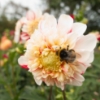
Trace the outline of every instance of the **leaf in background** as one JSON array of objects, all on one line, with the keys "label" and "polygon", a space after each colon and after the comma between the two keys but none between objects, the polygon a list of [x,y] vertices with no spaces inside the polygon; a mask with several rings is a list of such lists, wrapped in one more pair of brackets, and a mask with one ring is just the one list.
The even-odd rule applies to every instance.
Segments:
[{"label": "leaf in background", "polygon": [[97,51],[95,54],[95,58],[93,64],[95,66],[97,66],[100,70],[100,50],[97,54]]},{"label": "leaf in background", "polygon": [[26,86],[23,92],[20,96],[20,99],[29,100],[46,100],[46,98],[42,96],[39,95],[37,89],[34,87]]}]

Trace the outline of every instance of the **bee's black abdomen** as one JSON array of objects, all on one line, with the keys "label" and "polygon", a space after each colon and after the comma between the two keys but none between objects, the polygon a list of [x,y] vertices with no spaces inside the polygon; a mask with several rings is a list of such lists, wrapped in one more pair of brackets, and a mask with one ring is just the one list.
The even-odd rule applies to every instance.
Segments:
[{"label": "bee's black abdomen", "polygon": [[60,52],[60,57],[61,59],[65,59],[68,55],[66,51],[66,49],[62,49]]},{"label": "bee's black abdomen", "polygon": [[60,59],[61,61],[65,61],[67,63],[71,63],[75,61],[76,57],[75,51],[72,49],[68,50],[66,49],[62,49],[60,52],[59,57],[60,55]]}]

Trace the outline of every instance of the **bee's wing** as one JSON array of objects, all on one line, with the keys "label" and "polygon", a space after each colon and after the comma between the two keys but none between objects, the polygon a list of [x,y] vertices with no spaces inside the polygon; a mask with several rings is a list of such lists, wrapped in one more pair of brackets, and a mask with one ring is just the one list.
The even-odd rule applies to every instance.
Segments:
[{"label": "bee's wing", "polygon": [[76,53],[76,58],[80,58],[82,56],[78,53]]}]

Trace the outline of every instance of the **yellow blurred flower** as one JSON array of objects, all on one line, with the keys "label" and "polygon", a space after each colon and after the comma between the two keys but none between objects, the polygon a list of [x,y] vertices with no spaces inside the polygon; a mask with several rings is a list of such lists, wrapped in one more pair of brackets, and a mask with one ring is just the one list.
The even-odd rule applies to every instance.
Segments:
[{"label": "yellow blurred flower", "polygon": [[10,41],[6,36],[2,36],[0,43],[0,50],[5,50],[9,49],[12,45],[11,39]]},{"label": "yellow blurred flower", "polygon": [[27,33],[28,36],[26,36],[22,35],[21,38],[23,41],[24,39],[24,43],[28,38],[29,40],[29,38],[31,35],[35,30],[36,28],[37,30],[39,22],[42,17],[42,12],[40,10],[36,11],[38,10],[34,11],[36,10],[32,11],[28,11],[25,17],[23,17],[19,20],[18,21],[16,24],[15,31],[15,35],[14,40],[16,43],[19,42],[20,38],[21,29],[23,33],[24,32]]},{"label": "yellow blurred flower", "polygon": [[4,64],[3,60],[0,60],[0,66],[1,68]]}]

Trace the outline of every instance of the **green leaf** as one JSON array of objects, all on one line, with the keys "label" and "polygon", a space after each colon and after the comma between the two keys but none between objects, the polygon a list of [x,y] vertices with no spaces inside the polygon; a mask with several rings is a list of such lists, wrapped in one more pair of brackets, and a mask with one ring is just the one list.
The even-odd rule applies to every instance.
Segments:
[{"label": "green leaf", "polygon": [[20,99],[31,100],[46,100],[46,98],[42,96],[39,95],[38,90],[34,87],[32,87],[26,86],[23,92],[20,96]]}]

